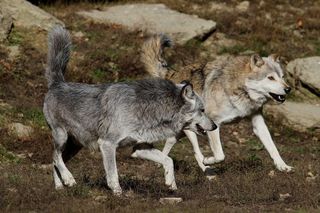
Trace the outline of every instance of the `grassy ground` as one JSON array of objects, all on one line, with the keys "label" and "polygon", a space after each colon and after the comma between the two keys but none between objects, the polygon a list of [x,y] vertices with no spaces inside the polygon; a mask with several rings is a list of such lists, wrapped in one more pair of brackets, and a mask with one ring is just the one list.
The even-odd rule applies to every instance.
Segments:
[{"label": "grassy ground", "polygon": [[[5,48],[0,46],[0,211],[70,212],[107,211],[136,212],[173,212],[177,211],[192,212],[252,212],[269,211],[318,212],[320,201],[320,184],[319,180],[320,162],[319,132],[315,131],[298,132],[282,125],[281,121],[266,119],[281,154],[287,163],[295,167],[295,172],[288,174],[276,171],[269,156],[252,132],[250,122],[246,120],[224,127],[221,133],[227,159],[222,163],[212,166],[213,173],[217,176],[214,180],[207,180],[196,164],[190,143],[185,139],[176,145],[170,154],[175,162],[176,179],[179,190],[175,192],[170,192],[164,184],[163,170],[150,162],[130,158],[131,147],[120,149],[117,157],[121,184],[125,192],[123,197],[117,198],[112,195],[106,184],[100,153],[83,150],[67,165],[73,174],[78,184],[74,187],[59,191],[54,190],[51,168],[52,146],[50,133],[41,111],[46,84],[43,74],[46,57],[44,49],[39,48],[43,43],[35,44],[32,35],[22,29],[15,29],[12,33],[7,45],[19,45],[21,53],[18,58],[10,59]],[[185,1],[162,0],[162,2],[179,11],[198,15],[218,22],[218,31],[237,41],[237,45],[222,48],[219,53],[239,54],[249,49],[264,54],[280,52],[290,59],[294,58],[319,54],[320,5],[314,1],[278,1],[264,0],[265,4],[260,6],[260,1],[251,1],[250,13],[220,12],[209,11],[211,2],[199,0]],[[75,12],[82,9],[99,8],[100,4],[79,3],[81,4],[41,6],[46,10],[65,22],[72,35],[74,44],[72,58],[66,78],[71,81],[94,83],[129,80],[143,77],[145,74],[139,61],[138,50],[146,36],[145,32],[129,32],[117,25],[106,25],[96,24],[78,17]],[[183,46],[177,46],[169,53],[169,61],[176,64],[191,63],[207,55],[202,53],[212,50],[198,41],[192,41]],[[31,138],[19,139],[9,131],[8,123],[19,122],[33,127],[35,131]],[[160,197],[175,196],[182,197],[184,201],[174,207],[158,203]],[[201,146],[206,156],[212,155],[206,138],[201,138]],[[238,1],[215,1],[231,6],[237,5]],[[303,20],[303,27],[296,26],[298,20]],[[264,18],[268,12],[272,16],[271,21]],[[289,197],[282,199],[281,195],[289,193]],[[84,36],[76,36],[80,30]],[[128,1],[118,1],[115,3],[123,3]],[[164,144],[158,143],[159,149]]]}]

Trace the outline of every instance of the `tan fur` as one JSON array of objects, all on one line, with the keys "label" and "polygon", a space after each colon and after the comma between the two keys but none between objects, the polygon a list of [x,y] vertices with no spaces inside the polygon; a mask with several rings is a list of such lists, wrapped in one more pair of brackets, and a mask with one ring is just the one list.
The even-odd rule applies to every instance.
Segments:
[{"label": "tan fur", "polygon": [[166,63],[162,56],[164,47],[170,46],[171,45],[171,41],[166,37],[162,35],[155,35],[149,39],[143,44],[141,52],[141,60],[145,67],[145,68],[152,76],[157,77],[164,78],[167,72]]},{"label": "tan fur", "polygon": [[[159,66],[159,64],[167,64],[157,60],[163,61],[162,50],[156,49],[162,46],[156,45],[149,45],[148,48],[143,48],[144,54],[149,56],[148,60],[142,60],[145,64],[146,70],[150,75],[166,78],[178,83],[185,79],[192,83],[197,93],[201,95],[204,101],[206,114],[219,126],[225,123],[229,123],[236,119],[240,119],[244,117],[251,117],[254,132],[265,146],[276,166],[281,171],[291,171],[292,167],[288,166],[281,157],[271,137],[262,115],[262,106],[269,100],[273,99],[278,102],[285,102],[285,95],[289,93],[291,89],[285,82],[283,78],[283,67],[281,61],[281,57],[277,55],[272,55],[263,58],[258,55],[230,57],[220,56],[215,60],[208,63],[200,63],[183,67],[178,70],[174,70],[170,69],[166,66]],[[199,147],[196,136],[185,130],[185,132],[193,147],[198,164],[204,172],[207,168],[204,164],[210,164],[222,161],[225,157],[223,151],[218,129],[217,131],[208,132],[209,143],[214,156],[209,158],[204,158]],[[164,153],[168,154],[171,148],[176,141],[168,139],[163,151]],[[149,52],[157,54],[146,54]],[[154,63],[158,65],[155,69]]]},{"label": "tan fur", "polygon": [[[163,47],[161,44],[161,36],[154,36],[143,45],[142,52],[142,61],[144,64],[147,72],[151,75],[168,79],[178,83],[184,80],[188,80],[193,84],[195,91],[203,97],[206,105],[207,112],[212,119],[219,120],[219,116],[224,114],[223,112],[225,107],[229,105],[236,108],[240,105],[245,105],[248,107],[247,112],[243,112],[240,117],[244,117],[249,115],[260,109],[267,99],[255,100],[251,99],[246,90],[245,84],[248,79],[258,79],[263,76],[272,69],[259,55],[255,54],[248,56],[228,56],[230,57],[220,56],[215,60],[207,63],[201,62],[197,64],[189,65],[178,70],[172,70],[165,66],[161,66],[161,64],[166,64],[163,55]],[[275,61],[280,62],[280,56],[273,54],[269,56]]]}]

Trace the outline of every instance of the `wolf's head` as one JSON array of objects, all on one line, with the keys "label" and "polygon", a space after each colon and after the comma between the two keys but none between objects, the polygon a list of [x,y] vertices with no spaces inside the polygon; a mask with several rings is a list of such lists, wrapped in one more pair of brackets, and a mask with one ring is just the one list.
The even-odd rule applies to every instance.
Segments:
[{"label": "wolf's head", "polygon": [[271,56],[261,58],[260,56],[255,54],[251,56],[250,62],[251,76],[247,79],[246,84],[246,88],[251,98],[258,98],[263,97],[267,98],[272,99],[277,102],[283,103],[286,99],[286,95],[292,90],[285,81],[284,78],[284,72],[281,65],[280,57],[274,54],[270,55]]},{"label": "wolf's head", "polygon": [[182,107],[180,111],[184,118],[184,122],[187,124],[184,127],[185,130],[189,130],[193,131],[198,134],[204,134],[208,131],[216,130],[217,126],[216,125],[205,113],[203,101],[200,97],[199,95],[194,92],[193,87],[189,82],[183,81],[180,85],[182,86],[181,93],[181,95],[183,99],[185,104]]}]

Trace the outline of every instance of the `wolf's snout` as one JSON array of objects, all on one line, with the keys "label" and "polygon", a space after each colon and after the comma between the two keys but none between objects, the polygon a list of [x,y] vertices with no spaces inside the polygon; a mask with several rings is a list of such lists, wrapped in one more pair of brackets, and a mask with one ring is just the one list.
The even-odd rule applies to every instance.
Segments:
[{"label": "wolf's snout", "polygon": [[284,90],[286,94],[289,94],[291,90],[291,87],[286,87]]}]

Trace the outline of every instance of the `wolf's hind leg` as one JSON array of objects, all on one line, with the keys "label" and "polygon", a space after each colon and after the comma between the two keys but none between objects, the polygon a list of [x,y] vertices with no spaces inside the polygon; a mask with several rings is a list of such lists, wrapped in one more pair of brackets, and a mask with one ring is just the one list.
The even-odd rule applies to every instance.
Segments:
[{"label": "wolf's hind leg", "polygon": [[136,150],[131,156],[136,158],[140,158],[150,160],[163,165],[165,172],[165,184],[171,187],[169,188],[175,191],[177,188],[174,175],[174,169],[173,160],[165,154],[159,150],[155,149],[144,149],[142,150]]},{"label": "wolf's hind leg", "polygon": [[[55,128],[52,133],[54,139],[55,145],[54,143],[53,162],[54,169],[53,174],[54,178],[55,186],[58,189],[62,187],[61,183],[63,182],[63,184],[68,186],[72,186],[77,183],[76,182],[71,173],[67,168],[65,164],[63,159],[62,154],[66,146],[66,144],[68,137],[67,132],[62,128]],[[58,179],[61,177],[62,181]]]}]

